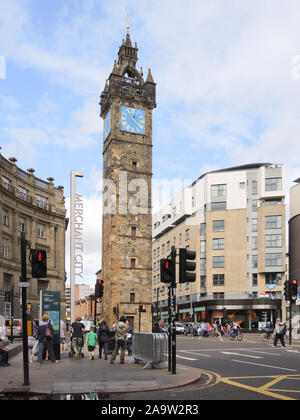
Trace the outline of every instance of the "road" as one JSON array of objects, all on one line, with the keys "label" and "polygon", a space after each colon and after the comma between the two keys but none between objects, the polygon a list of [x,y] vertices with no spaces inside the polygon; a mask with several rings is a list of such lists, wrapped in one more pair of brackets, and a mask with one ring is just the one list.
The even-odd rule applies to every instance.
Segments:
[{"label": "road", "polygon": [[192,400],[196,401],[205,400],[293,400],[300,399],[300,341],[293,342],[292,346],[272,348],[272,342],[262,342],[259,334],[246,334],[242,342],[232,341],[228,338],[205,338],[177,336],[177,363],[186,368],[201,370],[203,374],[201,380],[187,387],[156,392],[126,394],[115,396],[117,400]]}]

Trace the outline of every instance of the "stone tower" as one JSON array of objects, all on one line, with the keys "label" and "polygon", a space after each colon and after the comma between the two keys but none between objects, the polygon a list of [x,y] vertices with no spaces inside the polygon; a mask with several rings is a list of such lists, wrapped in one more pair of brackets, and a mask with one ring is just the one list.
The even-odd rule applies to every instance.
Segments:
[{"label": "stone tower", "polygon": [[[136,332],[151,332],[152,324],[151,306],[152,302],[152,227],[151,194],[152,166],[152,111],[156,106],[156,87],[149,69],[146,81],[144,81],[142,67],[139,72],[136,68],[138,48],[136,43],[133,48],[130,38],[129,28],[125,39],[119,49],[118,57],[101,95],[101,116],[104,120],[103,147],[103,215],[102,248],[102,265],[104,285],[103,308],[103,315],[109,327],[123,315],[129,318]],[[146,311],[139,314],[138,309],[141,302]]]}]

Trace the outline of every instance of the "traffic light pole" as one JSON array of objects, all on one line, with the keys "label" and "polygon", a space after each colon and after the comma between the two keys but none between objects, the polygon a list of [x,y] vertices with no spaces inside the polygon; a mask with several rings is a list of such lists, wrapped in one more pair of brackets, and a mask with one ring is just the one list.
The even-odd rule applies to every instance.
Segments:
[{"label": "traffic light pole", "polygon": [[173,269],[173,277],[171,285],[171,297],[172,317],[172,374],[176,374],[176,320],[176,250],[175,246],[172,246],[171,251],[171,257]]},{"label": "traffic light pole", "polygon": [[21,281],[23,285],[22,288],[22,314],[23,348],[23,361],[24,383],[25,386],[29,385],[29,376],[28,353],[28,346],[27,325],[27,287],[24,287],[24,282],[25,284],[27,279],[26,276],[26,248],[27,242],[25,236],[25,232],[21,232]]}]

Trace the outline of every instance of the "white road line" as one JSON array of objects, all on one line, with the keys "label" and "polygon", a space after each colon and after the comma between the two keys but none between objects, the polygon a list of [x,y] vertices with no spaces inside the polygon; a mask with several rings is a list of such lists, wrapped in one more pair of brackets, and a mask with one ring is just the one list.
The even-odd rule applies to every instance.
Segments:
[{"label": "white road line", "polygon": [[275,369],[284,370],[295,372],[297,372],[297,370],[285,368],[274,366],[267,365],[255,363],[245,361],[237,360],[232,359],[233,362],[236,362],[241,363],[254,365],[258,366],[271,368]]},{"label": "white road line", "polygon": [[266,352],[254,350],[247,349],[247,352],[252,352],[260,354],[264,354],[272,356],[277,356],[281,357],[281,354],[276,352],[277,353],[272,352],[274,353],[271,353],[272,350],[269,351],[271,352]]},{"label": "white road line", "polygon": [[221,353],[228,355],[236,355],[242,357],[246,357],[258,359],[262,359],[264,357],[259,356],[255,356],[251,355],[243,354],[231,352],[224,352],[224,351]]},{"label": "white road line", "polygon": [[194,355],[206,357],[212,357],[211,355],[196,353],[191,351],[187,351],[179,350],[180,352],[187,353],[188,355],[192,354],[190,355]]},{"label": "white road line", "polygon": [[176,355],[176,358],[185,359],[186,360],[197,361],[197,359],[184,357],[182,356]]}]

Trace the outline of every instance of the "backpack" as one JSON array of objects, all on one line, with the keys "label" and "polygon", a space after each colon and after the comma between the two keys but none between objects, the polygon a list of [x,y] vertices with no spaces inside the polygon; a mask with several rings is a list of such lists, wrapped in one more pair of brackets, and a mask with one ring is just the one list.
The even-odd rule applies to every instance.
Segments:
[{"label": "backpack", "polygon": [[49,326],[49,323],[46,327],[45,332],[45,337],[50,340],[53,339],[53,335]]},{"label": "backpack", "polygon": [[285,324],[280,326],[281,328],[279,332],[280,335],[284,335],[286,331],[286,325]]}]

